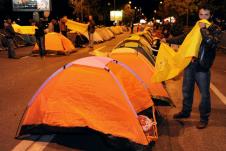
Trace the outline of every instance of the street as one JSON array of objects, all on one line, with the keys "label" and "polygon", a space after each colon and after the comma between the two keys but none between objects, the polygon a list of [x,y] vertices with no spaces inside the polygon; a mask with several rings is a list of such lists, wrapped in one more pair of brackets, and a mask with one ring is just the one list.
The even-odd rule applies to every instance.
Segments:
[{"label": "street", "polygon": [[[94,135],[93,136],[67,135],[55,135],[36,138],[37,142],[15,139],[16,132],[23,113],[28,103],[34,94],[41,85],[51,74],[64,65],[76,59],[83,57],[90,56],[89,52],[90,52],[89,48],[80,48],[74,53],[68,56],[47,56],[42,59],[38,56],[30,56],[30,54],[32,47],[23,47],[25,48],[20,48],[15,52],[22,58],[18,59],[8,59],[6,51],[0,51],[0,112],[1,116],[0,121],[1,125],[0,126],[0,150],[4,151],[8,151],[12,150],[16,151],[29,150],[60,151],[71,150],[75,151],[80,150],[97,150],[102,151],[113,150],[104,144],[101,139]],[[226,148],[226,102],[225,98],[226,94],[226,54],[218,51],[216,59],[211,72],[211,87],[212,111],[209,124],[207,128],[199,131],[195,126],[199,120],[199,113],[198,108],[200,96],[196,86],[195,91],[193,109],[191,117],[185,120],[174,120],[172,117],[174,113],[180,111],[182,103],[182,95],[181,91],[182,82],[182,78],[175,80],[170,80],[166,82],[166,86],[171,98],[176,105],[176,108],[164,107],[157,107],[164,118],[158,129],[159,134],[159,138],[154,147],[152,151],[224,151]],[[130,34],[124,33],[109,41],[94,45],[94,48],[105,53],[113,50],[111,49]]]}]

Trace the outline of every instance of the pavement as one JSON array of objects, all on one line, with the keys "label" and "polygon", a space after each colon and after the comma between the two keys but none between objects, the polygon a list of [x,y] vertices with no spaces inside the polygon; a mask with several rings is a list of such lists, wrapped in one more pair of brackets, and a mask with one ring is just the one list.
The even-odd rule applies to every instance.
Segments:
[{"label": "pavement", "polygon": [[[40,86],[51,74],[64,65],[76,59],[83,57],[90,56],[89,52],[92,51],[88,48],[80,48],[74,53],[69,56],[49,56],[42,59],[38,56],[34,57],[30,57],[32,47],[24,47],[16,50],[17,55],[21,57],[21,59],[8,59],[5,51],[0,51],[0,114],[2,115],[0,118],[0,136],[0,150],[5,151],[21,151],[25,150],[36,151],[73,151],[88,150],[109,151],[114,150],[105,144],[99,136],[94,134],[88,136],[80,135],[56,135],[38,136],[35,139],[40,141],[18,140],[14,138],[22,115],[27,104],[31,98]],[[195,126],[199,120],[199,113],[198,108],[200,96],[196,86],[195,92],[193,110],[191,118],[184,120],[174,120],[172,117],[174,113],[180,111],[182,98],[181,93],[182,77],[176,81],[170,80],[166,82],[167,89],[172,99],[176,105],[176,108],[162,107],[158,107],[164,119],[160,125],[158,130],[159,134],[159,138],[152,150],[157,151],[225,151],[226,147],[226,104],[224,104],[224,98],[226,95],[226,54],[218,51],[215,63],[212,69],[212,77],[211,81],[212,85],[211,91],[212,103],[212,111],[209,124],[207,128],[199,131]],[[122,40],[128,36],[128,33],[119,35],[114,39],[93,46],[103,52],[107,52],[109,51]]]}]

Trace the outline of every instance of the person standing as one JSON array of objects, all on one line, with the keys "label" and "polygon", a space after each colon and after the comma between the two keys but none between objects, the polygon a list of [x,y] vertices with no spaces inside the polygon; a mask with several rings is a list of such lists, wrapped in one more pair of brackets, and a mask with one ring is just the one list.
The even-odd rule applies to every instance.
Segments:
[{"label": "person standing", "polygon": [[170,34],[171,29],[171,25],[169,21],[167,20],[166,20],[163,25],[162,31],[162,35],[163,34],[165,38],[168,38]]},{"label": "person standing", "polygon": [[67,28],[66,21],[67,23],[67,18],[65,15],[62,19],[61,17],[60,24],[60,30],[61,34],[65,36],[66,38],[67,36]]},{"label": "person standing", "polygon": [[60,33],[60,27],[59,22],[56,18],[54,24],[54,32]]},{"label": "person standing", "polygon": [[92,48],[93,48],[94,39],[93,38],[95,30],[95,23],[92,16],[90,14],[89,18],[88,27],[89,42],[89,47]]},{"label": "person standing", "polygon": [[[202,36],[202,41],[199,48],[199,57],[193,57],[189,65],[185,68],[184,73],[183,84],[182,88],[183,98],[183,106],[181,111],[175,114],[174,114],[173,118],[176,119],[189,118],[192,110],[194,90],[195,84],[196,83],[199,89],[201,95],[201,99],[199,107],[200,117],[200,121],[196,126],[199,130],[207,127],[211,110],[210,86],[210,69],[213,62],[215,58],[217,45],[219,42],[219,36],[221,32],[219,27],[213,23],[208,27],[207,27],[205,23],[199,22],[200,31]],[[212,11],[210,6],[206,4],[199,8],[199,19],[203,19],[207,20],[211,23]],[[177,44],[181,44],[186,36],[182,35],[175,38],[165,39],[166,43]]]},{"label": "person standing", "polygon": [[60,33],[60,29],[58,21],[56,19],[52,19],[48,26],[48,32],[55,32]]},{"label": "person standing", "polygon": [[14,48],[14,42],[15,32],[12,26],[12,20],[10,19],[6,19],[8,20],[4,23],[5,33],[6,35],[5,36],[7,44],[8,50],[8,58],[17,59]]},{"label": "person standing", "polygon": [[131,25],[131,33],[132,35],[134,33],[133,29],[134,31],[134,25],[133,20],[132,18]]},{"label": "person standing", "polygon": [[37,22],[36,26],[39,28],[35,29],[35,35],[37,44],[38,44],[40,56],[42,59],[45,55],[45,31],[44,33],[45,27],[45,23],[44,25],[43,21],[39,20],[41,21]]}]

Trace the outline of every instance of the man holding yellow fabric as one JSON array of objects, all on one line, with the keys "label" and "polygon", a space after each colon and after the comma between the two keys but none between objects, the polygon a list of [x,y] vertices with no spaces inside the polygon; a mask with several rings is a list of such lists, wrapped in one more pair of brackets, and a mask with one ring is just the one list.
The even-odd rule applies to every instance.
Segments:
[{"label": "man holding yellow fabric", "polygon": [[[174,38],[165,40],[167,43],[182,44],[177,53],[169,49],[167,45],[164,44],[159,48],[164,47],[167,52],[168,58],[165,58],[164,62],[164,55],[159,54],[158,55],[156,63],[156,73],[153,80],[157,82],[167,80],[172,78],[176,76],[184,69],[183,89],[183,107],[181,111],[173,116],[175,119],[188,118],[192,110],[193,99],[194,89],[195,83],[197,83],[199,90],[201,94],[201,101],[199,106],[200,116],[200,121],[197,126],[198,129],[204,129],[208,124],[209,116],[211,111],[210,88],[210,68],[213,63],[215,57],[217,44],[219,40],[220,29],[215,25],[210,22],[212,14],[211,9],[207,4],[199,8],[199,18],[201,19],[187,36],[181,36]],[[160,74],[161,69],[164,74]],[[167,72],[167,68],[169,69]]]}]

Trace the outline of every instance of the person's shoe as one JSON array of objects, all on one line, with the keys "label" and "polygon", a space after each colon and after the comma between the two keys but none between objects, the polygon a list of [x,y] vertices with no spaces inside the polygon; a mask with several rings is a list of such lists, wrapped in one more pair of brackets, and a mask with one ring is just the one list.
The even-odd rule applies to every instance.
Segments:
[{"label": "person's shoe", "polygon": [[200,121],[196,126],[197,129],[203,129],[207,127],[208,123],[209,122],[206,122]]},{"label": "person's shoe", "polygon": [[175,119],[187,118],[191,117],[189,116],[191,115],[183,112],[180,112],[173,115],[174,120]]}]

